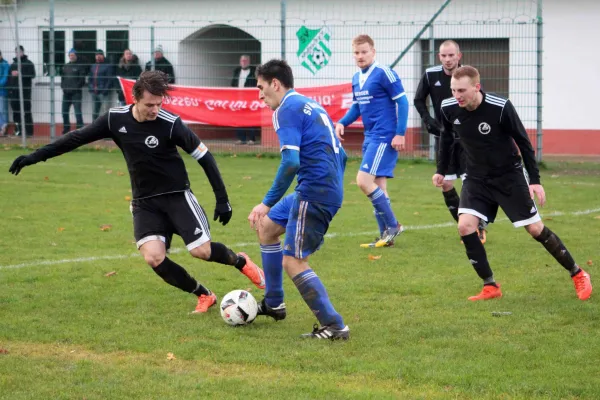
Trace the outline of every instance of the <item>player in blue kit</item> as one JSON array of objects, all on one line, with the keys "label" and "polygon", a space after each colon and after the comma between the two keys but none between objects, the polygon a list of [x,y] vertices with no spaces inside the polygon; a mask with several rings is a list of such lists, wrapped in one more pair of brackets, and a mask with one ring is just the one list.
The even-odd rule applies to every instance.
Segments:
[{"label": "player in blue kit", "polygon": [[[274,59],[257,68],[256,73],[259,96],[273,111],[273,125],[279,138],[282,160],[272,186],[261,203],[254,207],[248,217],[251,227],[257,231],[259,238],[266,284],[265,297],[259,304],[258,315],[266,315],[280,321],[286,317],[283,287],[283,268],[290,277],[306,303],[318,319],[320,326],[315,324],[312,333],[302,334],[302,338],[329,339],[348,339],[350,332],[341,315],[335,310],[321,281],[308,264],[308,257],[320,248],[331,221],[341,206],[343,198],[343,176],[347,157],[334,132],[333,123],[327,113],[318,103],[294,91],[292,70],[284,60]],[[293,194],[283,197],[296,175],[298,183]],[[285,239],[283,249],[279,238],[284,233]]]},{"label": "player in blue kit", "polygon": [[371,243],[361,245],[361,247],[390,247],[394,240],[403,230],[392,209],[387,190],[387,178],[393,178],[399,151],[404,149],[409,106],[403,86],[396,72],[375,62],[374,40],[369,35],[358,35],[352,42],[354,58],[357,66],[361,69],[352,78],[353,103],[346,115],[335,125],[337,139],[343,141],[344,128],[362,116],[365,136],[362,149],[363,157],[356,181],[358,186],[371,201],[381,236]]}]

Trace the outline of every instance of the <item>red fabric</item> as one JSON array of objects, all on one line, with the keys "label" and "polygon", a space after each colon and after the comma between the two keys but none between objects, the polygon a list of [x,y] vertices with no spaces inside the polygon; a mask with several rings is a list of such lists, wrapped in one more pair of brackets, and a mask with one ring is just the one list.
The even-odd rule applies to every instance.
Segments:
[{"label": "red fabric", "polygon": [[[272,126],[272,111],[258,97],[258,89],[252,88],[227,88],[197,87],[173,85],[173,90],[169,93],[171,97],[163,100],[163,108],[178,115],[187,123],[196,123],[216,126],[239,127],[249,127]],[[314,99],[326,109],[334,122],[336,122],[343,117],[352,104],[352,94],[351,83],[345,84],[303,88],[295,89],[300,93]],[[124,93],[127,104],[133,103],[132,89],[135,81],[118,77]],[[362,126],[360,122],[352,126]]]}]

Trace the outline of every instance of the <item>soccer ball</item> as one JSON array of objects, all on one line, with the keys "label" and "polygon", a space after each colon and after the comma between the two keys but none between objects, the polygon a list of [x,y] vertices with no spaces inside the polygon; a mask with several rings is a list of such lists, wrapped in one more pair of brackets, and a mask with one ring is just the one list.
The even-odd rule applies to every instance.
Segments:
[{"label": "soccer ball", "polygon": [[242,290],[235,290],[226,294],[223,298],[220,305],[221,315],[224,321],[228,324],[234,326],[245,325],[253,322],[257,315],[258,307],[256,300],[248,291]]}]

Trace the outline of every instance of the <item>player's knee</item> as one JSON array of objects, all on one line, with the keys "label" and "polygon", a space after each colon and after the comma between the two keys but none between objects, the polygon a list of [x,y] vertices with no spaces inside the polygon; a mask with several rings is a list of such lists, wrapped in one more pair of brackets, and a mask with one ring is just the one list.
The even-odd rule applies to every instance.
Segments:
[{"label": "player's knee", "polygon": [[449,191],[454,187],[453,182],[453,181],[444,180],[442,184],[442,190],[445,192]]},{"label": "player's knee", "polygon": [[211,254],[211,250],[210,241],[205,243],[201,245],[190,250],[190,253],[193,257],[204,260],[208,260],[210,258]]},{"label": "player's knee", "polygon": [[466,236],[475,232],[476,232],[477,228],[477,224],[476,224],[471,221],[463,221],[459,220],[458,227],[458,231],[461,237],[462,236]]},{"label": "player's knee", "polygon": [[543,222],[539,221],[538,222],[525,226],[526,231],[534,238],[535,238],[539,237],[542,232],[544,228]]},{"label": "player's knee", "polygon": [[292,279],[297,275],[302,272],[310,268],[306,259],[298,259],[294,257],[288,256],[284,256],[282,262],[283,267],[289,277]]},{"label": "player's knee", "polygon": [[278,239],[281,234],[281,227],[275,223],[267,216],[263,216],[258,224],[258,228],[257,233],[260,243],[274,243]]},{"label": "player's knee", "polygon": [[144,258],[146,262],[150,267],[155,268],[159,266],[164,260],[167,254],[163,253],[157,252],[152,252],[150,253],[146,253],[144,254]]}]

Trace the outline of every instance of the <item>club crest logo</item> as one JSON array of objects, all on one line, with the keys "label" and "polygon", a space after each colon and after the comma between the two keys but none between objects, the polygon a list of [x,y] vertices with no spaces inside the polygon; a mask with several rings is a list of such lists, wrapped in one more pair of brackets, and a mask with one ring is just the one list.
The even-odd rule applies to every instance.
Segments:
[{"label": "club crest logo", "polygon": [[491,132],[491,128],[489,124],[485,122],[483,122],[479,124],[478,129],[481,134],[486,135],[490,133]]},{"label": "club crest logo", "polygon": [[305,26],[302,26],[296,33],[299,43],[299,48],[297,52],[297,55],[302,66],[309,70],[314,75],[320,70],[327,65],[332,53],[329,47],[329,43],[331,36],[329,29],[325,26],[319,29],[309,29]]},{"label": "club crest logo", "polygon": [[150,148],[155,148],[157,147],[159,143],[158,139],[154,136],[148,136],[145,140],[145,144]]}]

